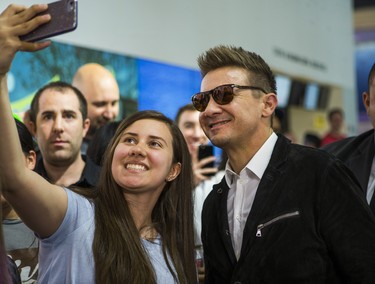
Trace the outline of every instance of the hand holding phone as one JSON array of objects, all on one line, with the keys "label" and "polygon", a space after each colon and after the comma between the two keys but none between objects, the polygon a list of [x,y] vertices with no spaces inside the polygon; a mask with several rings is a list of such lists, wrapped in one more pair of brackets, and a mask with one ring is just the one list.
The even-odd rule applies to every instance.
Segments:
[{"label": "hand holding phone", "polygon": [[45,14],[50,14],[51,18],[49,22],[45,24],[40,26],[31,32],[19,37],[23,41],[33,42],[38,41],[55,36],[75,30],[77,26],[77,0],[61,0],[48,4],[48,9],[45,11],[36,15],[39,16]]}]

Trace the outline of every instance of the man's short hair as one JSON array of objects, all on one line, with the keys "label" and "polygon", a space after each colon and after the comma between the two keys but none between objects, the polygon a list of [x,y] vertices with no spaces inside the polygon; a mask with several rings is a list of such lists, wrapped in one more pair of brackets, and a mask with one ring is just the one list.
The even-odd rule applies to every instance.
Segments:
[{"label": "man's short hair", "polygon": [[52,89],[62,93],[66,90],[72,90],[75,95],[77,96],[79,103],[79,109],[82,115],[83,121],[87,118],[87,102],[85,98],[79,89],[73,86],[72,85],[62,81],[55,81],[57,82],[52,82],[44,86],[37,91],[31,103],[30,110],[30,119],[35,125],[36,123],[36,118],[39,111],[39,100],[42,93],[46,90]]},{"label": "man's short hair", "polygon": [[193,112],[197,111],[193,105],[191,104],[187,104],[179,108],[177,113],[175,119],[176,124],[178,125],[180,119],[182,114],[186,111],[195,111]]},{"label": "man's short hair", "polygon": [[344,117],[344,113],[342,109],[340,108],[335,108],[331,109],[328,113],[328,119],[331,120],[332,120],[332,119],[335,114],[338,114],[342,116],[340,117]]},{"label": "man's short hair", "polygon": [[249,74],[248,79],[250,84],[263,89],[269,93],[276,93],[276,83],[274,75],[269,66],[263,59],[261,56],[253,52],[246,51],[242,47],[238,47],[219,45],[208,50],[198,57],[198,64],[203,78],[208,72],[224,67],[238,67],[248,71]]}]

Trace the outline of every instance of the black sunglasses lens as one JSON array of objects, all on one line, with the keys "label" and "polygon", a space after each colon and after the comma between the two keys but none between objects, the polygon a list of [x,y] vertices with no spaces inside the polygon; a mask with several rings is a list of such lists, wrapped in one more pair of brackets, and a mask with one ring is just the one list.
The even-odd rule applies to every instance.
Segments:
[{"label": "black sunglasses lens", "polygon": [[216,88],[212,91],[212,95],[216,103],[223,105],[230,103],[233,99],[233,87],[230,85],[224,85]]},{"label": "black sunglasses lens", "polygon": [[198,93],[193,96],[192,101],[193,104],[196,109],[201,112],[204,111],[208,104],[209,98],[209,94],[205,93]]}]

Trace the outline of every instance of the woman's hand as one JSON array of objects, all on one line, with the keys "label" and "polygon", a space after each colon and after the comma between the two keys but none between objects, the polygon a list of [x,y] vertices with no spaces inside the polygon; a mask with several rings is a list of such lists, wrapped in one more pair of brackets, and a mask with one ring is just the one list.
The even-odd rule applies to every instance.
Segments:
[{"label": "woman's hand", "polygon": [[50,45],[49,41],[34,43],[20,41],[19,37],[28,33],[37,28],[37,27],[50,21],[50,15],[35,16],[39,13],[45,11],[48,7],[46,4],[34,5],[28,8],[19,5],[11,4],[0,14],[0,76],[4,76],[9,70],[13,59],[17,51],[26,51],[30,52],[40,50]]}]

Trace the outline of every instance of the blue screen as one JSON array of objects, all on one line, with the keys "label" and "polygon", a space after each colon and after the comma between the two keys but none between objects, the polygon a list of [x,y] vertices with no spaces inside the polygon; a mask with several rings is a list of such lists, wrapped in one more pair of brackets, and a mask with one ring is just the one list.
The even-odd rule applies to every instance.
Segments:
[{"label": "blue screen", "polygon": [[275,77],[277,89],[278,105],[278,107],[283,108],[287,107],[289,99],[291,88],[291,83],[292,83],[290,78],[286,76],[280,75],[276,75]]},{"label": "blue screen", "polygon": [[201,76],[199,71],[191,69],[145,60],[137,60],[138,76],[138,110],[156,110],[161,112],[170,118],[174,119],[178,109],[182,106],[191,102],[191,96],[199,91],[200,89]]},{"label": "blue screen", "polygon": [[318,85],[314,83],[309,83],[311,84],[307,84],[304,99],[304,108],[308,109],[309,110],[313,110],[317,109],[319,97],[319,87]]}]

